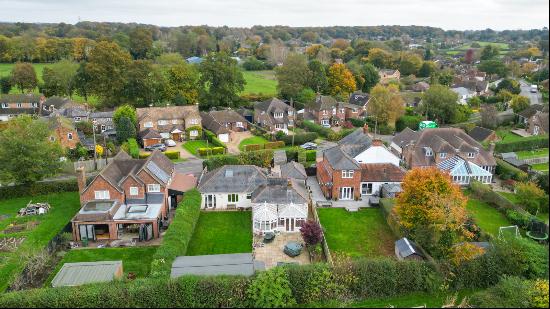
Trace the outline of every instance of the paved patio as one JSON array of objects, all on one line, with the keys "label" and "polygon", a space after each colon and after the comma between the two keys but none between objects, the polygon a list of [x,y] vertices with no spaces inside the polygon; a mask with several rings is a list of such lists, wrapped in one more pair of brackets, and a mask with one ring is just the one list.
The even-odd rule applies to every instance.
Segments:
[{"label": "paved patio", "polygon": [[[285,244],[291,241],[297,242],[303,245],[303,241],[300,233],[282,233],[277,235],[271,243],[263,244],[263,247],[255,247],[253,253],[255,260],[264,262],[266,269],[269,269],[276,266],[278,262],[291,263],[296,263],[302,265],[310,263],[309,255],[305,247],[300,255],[296,257],[288,257],[283,251]],[[263,243],[263,238],[254,234],[253,243],[256,246]]]},{"label": "paved patio", "polygon": [[[311,198],[313,203],[317,205],[317,202],[325,202],[329,201],[323,195],[316,176],[308,176],[307,183],[310,188],[311,192]],[[345,200],[343,201],[339,200],[335,201],[331,201],[332,207],[341,208],[345,208],[351,211],[356,211],[360,208],[367,207],[371,207],[366,199],[358,201],[352,200]]]}]

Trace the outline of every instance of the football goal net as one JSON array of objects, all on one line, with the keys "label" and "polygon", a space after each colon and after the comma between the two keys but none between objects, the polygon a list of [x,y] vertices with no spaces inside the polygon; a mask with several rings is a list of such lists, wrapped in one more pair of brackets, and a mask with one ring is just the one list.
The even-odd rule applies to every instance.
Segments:
[{"label": "football goal net", "polygon": [[499,228],[499,233],[498,238],[504,240],[512,238],[517,238],[521,237],[518,226],[516,225],[512,225],[514,226],[504,226]]}]

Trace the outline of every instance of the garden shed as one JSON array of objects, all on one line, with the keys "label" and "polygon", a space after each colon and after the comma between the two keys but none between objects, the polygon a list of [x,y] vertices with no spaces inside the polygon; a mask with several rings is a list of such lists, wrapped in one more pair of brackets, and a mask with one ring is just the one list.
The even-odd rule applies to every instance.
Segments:
[{"label": "garden shed", "polygon": [[416,244],[407,238],[401,238],[395,242],[395,254],[398,260],[423,260],[424,256]]},{"label": "garden shed", "polygon": [[104,282],[109,282],[122,277],[123,273],[123,268],[122,261],[100,261],[98,262],[65,263],[51,282],[52,287],[71,286],[79,286],[85,284]]}]

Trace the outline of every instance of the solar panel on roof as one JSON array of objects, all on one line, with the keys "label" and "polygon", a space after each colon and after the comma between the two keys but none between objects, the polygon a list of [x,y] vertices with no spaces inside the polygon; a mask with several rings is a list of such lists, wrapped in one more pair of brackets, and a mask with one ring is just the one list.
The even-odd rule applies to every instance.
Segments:
[{"label": "solar panel on roof", "polygon": [[147,166],[148,170],[149,170],[157,177],[162,181],[166,183],[167,183],[170,177],[170,176],[154,163],[155,162],[150,161]]}]

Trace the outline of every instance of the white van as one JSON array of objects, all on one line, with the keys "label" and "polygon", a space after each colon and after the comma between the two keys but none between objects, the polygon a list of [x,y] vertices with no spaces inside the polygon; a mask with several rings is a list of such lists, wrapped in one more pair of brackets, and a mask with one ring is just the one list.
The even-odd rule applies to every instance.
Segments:
[{"label": "white van", "polygon": [[530,90],[531,93],[537,93],[538,88],[537,85],[531,85]]}]

